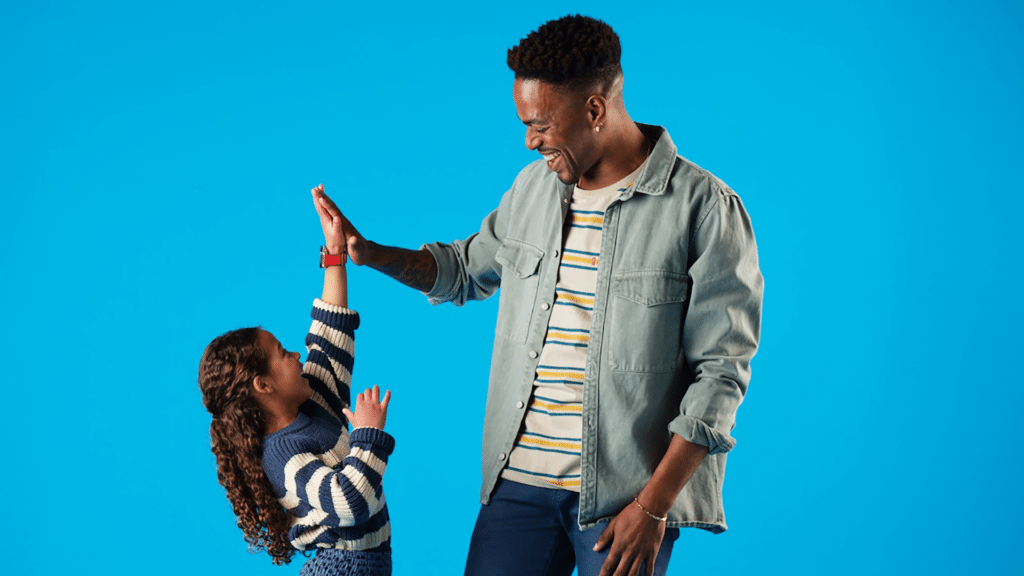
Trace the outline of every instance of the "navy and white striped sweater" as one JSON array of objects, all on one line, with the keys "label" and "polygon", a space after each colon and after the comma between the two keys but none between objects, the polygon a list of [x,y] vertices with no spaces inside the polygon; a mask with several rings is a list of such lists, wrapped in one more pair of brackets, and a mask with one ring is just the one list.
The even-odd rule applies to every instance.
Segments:
[{"label": "navy and white striped sweater", "polygon": [[304,403],[296,420],[286,427],[264,437],[263,467],[280,501],[293,517],[288,539],[296,549],[335,548],[353,550],[368,550],[380,547],[389,548],[391,528],[382,485],[387,459],[394,447],[394,439],[386,432],[373,428],[357,428],[349,435],[342,408],[349,405],[351,376],[354,359],[354,330],[359,326],[359,316],[355,311],[328,304],[318,299],[314,302],[312,327],[306,338],[307,356],[303,371],[313,390],[312,398]]}]

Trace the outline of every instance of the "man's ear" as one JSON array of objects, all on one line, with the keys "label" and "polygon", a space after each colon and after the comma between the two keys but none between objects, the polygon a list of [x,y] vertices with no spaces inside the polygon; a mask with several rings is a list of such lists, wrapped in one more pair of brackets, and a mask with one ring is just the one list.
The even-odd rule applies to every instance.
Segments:
[{"label": "man's ear", "polygon": [[252,383],[253,389],[258,393],[272,393],[274,389],[271,382],[266,377],[262,376],[257,376],[253,378]]},{"label": "man's ear", "polygon": [[591,94],[587,100],[586,105],[587,113],[593,125],[601,126],[606,123],[607,101],[605,97],[599,94]]}]

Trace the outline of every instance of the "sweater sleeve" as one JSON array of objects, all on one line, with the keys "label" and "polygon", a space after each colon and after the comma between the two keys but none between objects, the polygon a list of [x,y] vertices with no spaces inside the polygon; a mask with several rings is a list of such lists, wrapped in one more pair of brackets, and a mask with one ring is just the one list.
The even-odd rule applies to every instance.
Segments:
[{"label": "sweater sleeve", "polygon": [[342,422],[347,423],[341,409],[350,405],[350,389],[354,359],[354,332],[359,324],[359,314],[353,310],[330,304],[316,298],[312,312],[312,325],[306,338],[307,356],[303,371],[313,391],[311,401],[314,411],[324,413]]},{"label": "sweater sleeve", "polygon": [[382,482],[388,458],[394,447],[394,439],[385,431],[373,428],[360,428],[353,431],[349,439],[350,451],[340,462],[333,466],[314,453],[313,445],[304,445],[309,441],[300,436],[283,438],[273,443],[265,457],[265,467],[273,483],[275,476],[283,485],[285,494],[281,499],[282,504],[296,517],[296,524],[303,529],[293,531],[294,545],[300,549],[316,539],[323,530],[330,527],[363,526],[384,506]]}]

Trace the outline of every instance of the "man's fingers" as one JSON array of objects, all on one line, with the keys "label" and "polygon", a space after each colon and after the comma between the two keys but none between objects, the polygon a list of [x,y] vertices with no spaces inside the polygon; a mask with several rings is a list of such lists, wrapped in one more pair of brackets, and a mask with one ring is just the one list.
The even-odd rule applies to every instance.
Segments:
[{"label": "man's fingers", "polygon": [[655,568],[655,564],[657,557],[657,553],[649,555],[645,563],[645,568],[644,572],[645,576],[654,576]]},{"label": "man's fingers", "polygon": [[599,576],[612,576],[615,570],[617,574],[616,568],[619,566],[620,558],[617,554],[610,553],[606,558],[602,566]]},{"label": "man's fingers", "polygon": [[[641,576],[641,570],[644,566],[645,562],[639,557],[635,557],[632,561],[632,566],[630,567],[628,572],[629,576]],[[646,573],[646,570],[643,571]]]},{"label": "man's fingers", "polygon": [[598,539],[593,549],[595,552],[600,551],[605,548],[608,542],[612,539],[613,533],[612,526],[610,522],[609,525],[603,530]]}]

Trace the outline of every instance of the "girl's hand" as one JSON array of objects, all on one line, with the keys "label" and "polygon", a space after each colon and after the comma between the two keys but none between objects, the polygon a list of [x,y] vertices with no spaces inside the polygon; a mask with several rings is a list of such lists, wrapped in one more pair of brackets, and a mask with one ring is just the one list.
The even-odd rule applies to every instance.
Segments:
[{"label": "girl's hand", "polygon": [[366,241],[344,216],[333,202],[324,192],[324,188],[321,184],[311,190],[315,207],[319,215],[327,249],[332,254],[347,254],[351,256],[355,264],[361,265],[367,250]]},{"label": "girl's hand", "polygon": [[379,387],[375,385],[358,395],[354,404],[356,409],[355,414],[347,408],[343,408],[343,413],[352,424],[353,429],[361,427],[371,427],[383,430],[385,424],[388,406],[391,394],[389,389],[381,400]]}]

